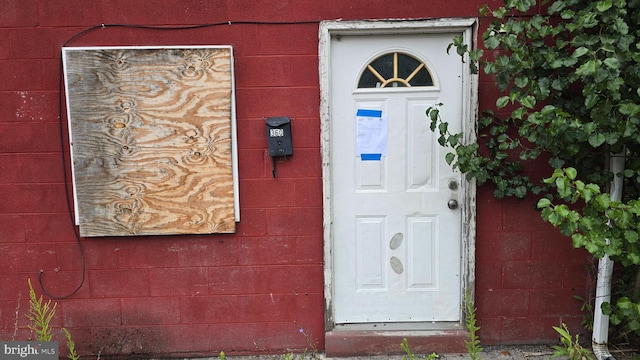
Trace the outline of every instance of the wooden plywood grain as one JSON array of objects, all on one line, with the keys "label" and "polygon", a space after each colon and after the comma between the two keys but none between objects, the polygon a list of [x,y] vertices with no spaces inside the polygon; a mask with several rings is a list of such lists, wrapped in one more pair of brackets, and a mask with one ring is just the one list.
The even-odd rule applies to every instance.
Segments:
[{"label": "wooden plywood grain", "polygon": [[121,236],[142,235],[227,233],[235,231],[231,125],[232,117],[232,49],[225,47],[205,48],[66,48],[64,52],[67,101],[72,147],[72,158],[79,225],[82,236]]}]

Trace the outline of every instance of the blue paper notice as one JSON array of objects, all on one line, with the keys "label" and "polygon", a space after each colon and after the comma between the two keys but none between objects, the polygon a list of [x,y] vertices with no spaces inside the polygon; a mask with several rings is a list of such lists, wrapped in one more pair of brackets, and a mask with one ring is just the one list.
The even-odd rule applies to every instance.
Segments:
[{"label": "blue paper notice", "polygon": [[387,151],[388,125],[386,117],[383,115],[381,110],[362,109],[358,109],[356,115],[356,155],[361,156],[361,160],[380,160],[382,156],[386,156]]}]

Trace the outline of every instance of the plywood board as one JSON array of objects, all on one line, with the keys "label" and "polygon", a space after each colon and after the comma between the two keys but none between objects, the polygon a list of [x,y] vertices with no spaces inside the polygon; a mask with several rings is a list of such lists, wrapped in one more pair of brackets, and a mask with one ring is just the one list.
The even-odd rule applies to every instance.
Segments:
[{"label": "plywood board", "polygon": [[234,182],[232,72],[233,63],[231,47],[108,48],[63,48],[63,54],[77,219],[82,237],[113,236],[226,233],[235,232],[237,196]]}]

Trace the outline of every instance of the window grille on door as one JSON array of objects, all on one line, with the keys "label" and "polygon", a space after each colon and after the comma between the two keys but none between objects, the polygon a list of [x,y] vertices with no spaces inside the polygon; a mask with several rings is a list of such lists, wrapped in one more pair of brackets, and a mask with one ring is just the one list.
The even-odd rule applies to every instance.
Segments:
[{"label": "window grille on door", "polygon": [[414,87],[433,86],[433,79],[425,63],[418,59],[408,54],[399,52],[392,52],[378,57],[369,63],[360,77],[358,84],[358,88],[374,88],[397,87]]}]

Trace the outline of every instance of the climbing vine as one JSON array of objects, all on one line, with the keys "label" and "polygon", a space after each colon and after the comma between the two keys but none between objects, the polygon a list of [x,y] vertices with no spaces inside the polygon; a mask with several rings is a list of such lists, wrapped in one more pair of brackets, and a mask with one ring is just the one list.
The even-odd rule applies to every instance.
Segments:
[{"label": "climbing vine", "polygon": [[[479,142],[472,144],[461,143],[462,135],[449,133],[447,122],[440,117],[440,104],[427,110],[432,130],[438,133],[440,144],[451,149],[446,158],[447,162],[480,184],[487,182],[495,185],[494,195],[499,198],[507,196],[522,198],[532,195],[540,197],[538,204],[543,218],[572,239],[574,246],[583,247],[598,258],[606,254],[626,267],[637,267],[640,263],[640,245],[638,227],[640,220],[640,24],[640,0],[552,0],[540,5],[534,0],[505,0],[504,6],[494,9],[483,7],[480,14],[493,19],[482,35],[484,49],[469,49],[461,37],[456,37],[447,52],[453,48],[474,71],[482,71],[493,79],[501,93],[493,108],[482,111],[478,122]],[[616,304],[605,306],[614,323],[623,323],[640,335],[640,288],[619,298]],[[549,161],[549,173],[544,180],[530,178],[524,171],[528,165],[539,165],[541,160]],[[615,176],[624,180],[624,192],[620,201],[612,201],[607,188]],[[625,157],[624,169],[614,174],[607,167],[612,155]]]}]

